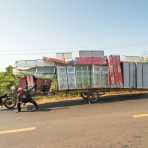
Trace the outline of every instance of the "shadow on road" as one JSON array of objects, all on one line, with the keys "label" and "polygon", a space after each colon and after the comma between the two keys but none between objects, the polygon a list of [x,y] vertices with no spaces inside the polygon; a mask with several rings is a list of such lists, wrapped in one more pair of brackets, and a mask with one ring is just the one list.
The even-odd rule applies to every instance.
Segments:
[{"label": "shadow on road", "polygon": [[[60,109],[61,108],[75,106],[79,105],[83,105],[88,104],[88,102],[82,99],[79,99],[75,100],[68,100],[52,103],[48,103],[40,105],[40,111],[49,111],[53,109],[58,109],[58,108]],[[99,103],[110,103],[122,101],[133,100],[147,99],[148,98],[148,94],[133,94],[135,95],[131,94],[133,95],[126,95],[114,96],[110,96],[102,97],[94,104]]]},{"label": "shadow on road", "polygon": [[129,94],[125,95],[113,96],[108,96],[102,97],[96,102],[100,103],[109,103],[122,101],[133,100],[147,99],[148,98],[148,94]]}]

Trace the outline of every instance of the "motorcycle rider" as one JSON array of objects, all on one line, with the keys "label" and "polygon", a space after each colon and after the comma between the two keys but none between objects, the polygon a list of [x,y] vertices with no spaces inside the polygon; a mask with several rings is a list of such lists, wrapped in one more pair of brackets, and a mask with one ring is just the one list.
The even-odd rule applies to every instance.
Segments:
[{"label": "motorcycle rider", "polygon": [[31,87],[33,88],[29,89],[18,88],[17,93],[18,100],[17,105],[18,112],[21,112],[21,104],[24,103],[32,103],[35,107],[37,111],[39,108],[37,103],[35,102],[37,101],[34,101],[31,95],[31,91],[36,87]]}]

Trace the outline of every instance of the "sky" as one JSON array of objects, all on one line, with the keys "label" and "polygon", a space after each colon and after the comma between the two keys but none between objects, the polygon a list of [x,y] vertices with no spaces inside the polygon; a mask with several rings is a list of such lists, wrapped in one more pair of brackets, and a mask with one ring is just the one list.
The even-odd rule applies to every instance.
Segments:
[{"label": "sky", "polygon": [[79,50],[104,50],[107,55],[111,54],[130,55],[148,55],[148,0],[0,0],[0,71],[9,65],[14,65],[16,60],[27,59],[36,59],[41,58],[44,56],[54,56],[56,52],[73,52],[76,56]]}]

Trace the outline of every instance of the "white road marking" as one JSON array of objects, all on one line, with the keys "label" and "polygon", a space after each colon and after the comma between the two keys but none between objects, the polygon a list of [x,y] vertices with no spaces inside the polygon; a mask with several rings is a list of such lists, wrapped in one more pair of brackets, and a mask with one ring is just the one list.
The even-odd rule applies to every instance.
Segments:
[{"label": "white road marking", "polygon": [[31,127],[29,128],[25,128],[19,129],[5,130],[0,131],[0,135],[5,134],[19,133],[23,132],[27,132],[32,131],[36,129],[36,127]]},{"label": "white road marking", "polygon": [[49,107],[48,109],[56,110],[57,109],[62,109],[66,107]]},{"label": "white road marking", "polygon": [[133,118],[137,118],[148,117],[148,113],[144,113],[146,114],[139,114],[133,115]]}]

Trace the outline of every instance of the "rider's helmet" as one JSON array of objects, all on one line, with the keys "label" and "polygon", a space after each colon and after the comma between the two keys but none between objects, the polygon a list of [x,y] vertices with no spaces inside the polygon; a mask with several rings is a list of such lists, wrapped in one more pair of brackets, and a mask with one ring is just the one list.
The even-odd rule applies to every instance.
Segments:
[{"label": "rider's helmet", "polygon": [[22,94],[24,92],[23,88],[19,87],[17,90],[17,94]]}]

